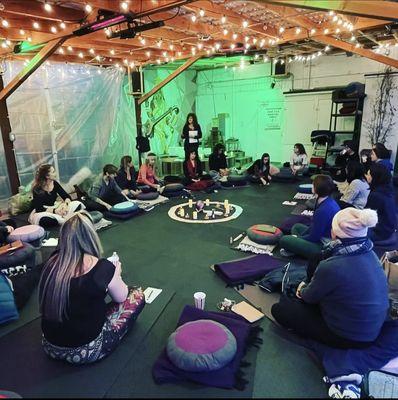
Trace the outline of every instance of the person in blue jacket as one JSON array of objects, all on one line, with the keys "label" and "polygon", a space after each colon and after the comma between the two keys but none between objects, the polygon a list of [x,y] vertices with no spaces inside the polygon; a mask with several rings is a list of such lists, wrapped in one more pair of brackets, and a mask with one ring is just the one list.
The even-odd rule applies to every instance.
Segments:
[{"label": "person in blue jacket", "polygon": [[381,143],[375,143],[372,147],[371,158],[372,162],[380,164],[386,167],[389,172],[393,172],[393,165],[390,160],[391,152]]},{"label": "person in blue jacket", "polygon": [[314,213],[312,222],[309,227],[302,224],[295,224],[291,230],[291,235],[287,235],[282,237],[279,243],[281,248],[280,251],[281,255],[288,256],[296,254],[305,258],[310,258],[321,252],[323,245],[323,241],[331,238],[331,226],[333,217],[340,209],[339,205],[330,196],[334,190],[335,185],[331,177],[326,175],[319,175],[314,179],[313,186],[313,192],[316,196],[316,207]]},{"label": "person in blue jacket", "polygon": [[296,290],[296,298],[282,296],[280,302],[273,306],[271,312],[278,323],[305,338],[314,340],[335,348],[364,348],[370,346],[377,338],[388,315],[389,304],[387,279],[384,273],[381,263],[372,249],[373,245],[367,236],[368,228],[377,225],[377,213],[370,209],[363,209],[347,208],[340,211],[334,216],[332,224],[332,235],[333,241],[328,245],[331,249],[331,256],[319,263],[309,283],[301,282]]}]

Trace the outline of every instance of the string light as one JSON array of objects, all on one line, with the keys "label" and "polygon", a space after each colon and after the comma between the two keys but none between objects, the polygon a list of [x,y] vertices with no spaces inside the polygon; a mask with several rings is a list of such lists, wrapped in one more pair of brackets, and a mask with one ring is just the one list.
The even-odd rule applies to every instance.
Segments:
[{"label": "string light", "polygon": [[64,49],[61,47],[59,50],[60,55],[61,54],[64,54]]},{"label": "string light", "polygon": [[148,58],[150,57],[151,53],[150,51],[146,51],[146,53],[145,53]]},{"label": "string light", "polygon": [[301,28],[297,27],[295,31],[296,35],[300,34],[301,32]]},{"label": "string light", "polygon": [[19,31],[20,35],[25,35],[25,31],[22,29]]},{"label": "string light", "polygon": [[123,62],[126,66],[128,64],[128,60],[126,59],[124,59]]},{"label": "string light", "polygon": [[66,24],[63,22],[62,21],[59,25],[61,29],[65,29],[66,28]]},{"label": "string light", "polygon": [[52,8],[51,4],[50,4],[46,2],[45,1],[44,8],[47,12],[52,12]]},{"label": "string light", "polygon": [[265,43],[265,39],[262,39],[260,42],[260,47],[262,48],[263,47]]},{"label": "string light", "polygon": [[343,21],[342,19],[339,19],[337,23],[338,25],[342,25]]},{"label": "string light", "polygon": [[230,46],[231,50],[235,49],[236,45],[235,44],[231,44]]},{"label": "string light", "polygon": [[160,59],[158,59],[156,60],[157,64],[160,64],[161,63]]},{"label": "string light", "polygon": [[257,38],[253,38],[252,41],[254,45],[257,43]]},{"label": "string light", "polygon": [[310,34],[315,34],[316,33],[316,29],[314,28],[313,28],[310,30]]},{"label": "string light", "polygon": [[82,52],[79,52],[78,55],[79,58],[83,58],[84,56]]},{"label": "string light", "polygon": [[35,29],[39,29],[40,27],[39,23],[37,22],[33,22],[33,28]]},{"label": "string light", "polygon": [[169,48],[172,52],[174,50],[174,46],[175,45],[171,44],[170,43]]},{"label": "string light", "polygon": [[329,33],[329,29],[325,28],[327,29],[324,29],[324,33],[325,35]]},{"label": "string light", "polygon": [[180,51],[177,52],[178,57],[181,57],[182,56],[182,52]]},{"label": "string light", "polygon": [[248,49],[250,48],[250,44],[248,43],[245,44],[245,49],[249,50]]},{"label": "string light", "polygon": [[114,49],[111,49],[110,52],[112,55],[115,55],[115,53]]},{"label": "string light", "polygon": [[98,55],[94,58],[98,61],[100,61],[101,57]]},{"label": "string light", "polygon": [[122,1],[120,5],[123,10],[126,11],[129,9],[128,3],[126,1]]},{"label": "string light", "polygon": [[236,40],[238,36],[236,33],[233,33],[232,37],[234,41],[235,40]]},{"label": "string light", "polygon": [[215,45],[215,49],[218,50],[221,48],[221,44],[220,43],[216,43]]},{"label": "string light", "polygon": [[200,9],[199,13],[200,17],[204,17],[205,13],[206,12],[202,9]]},{"label": "string light", "polygon": [[221,23],[224,24],[226,23],[226,17],[224,14],[221,18]]},{"label": "string light", "polygon": [[285,30],[285,29],[282,25],[279,29],[279,33],[283,33]]},{"label": "string light", "polygon": [[55,34],[56,32],[57,34],[57,30],[55,26],[51,26],[50,31],[51,29],[51,32]]},{"label": "string light", "polygon": [[269,62],[269,57],[268,56],[264,56],[263,59],[263,61],[264,63]]},{"label": "string light", "polygon": [[335,32],[336,32],[336,34],[340,33],[340,31],[341,31],[338,27]]},{"label": "string light", "polygon": [[90,48],[89,51],[89,53],[94,55],[95,54],[95,50],[92,48]]},{"label": "string light", "polygon": [[227,29],[223,29],[223,32],[224,36],[228,34],[228,30]]},{"label": "string light", "polygon": [[90,4],[86,4],[85,7],[85,9],[87,13],[91,13],[93,9],[91,5]]},{"label": "string light", "polygon": [[244,20],[242,24],[244,28],[247,28],[249,24],[248,21]]},{"label": "string light", "polygon": [[67,49],[70,53],[71,52],[73,51],[73,48],[70,46],[68,46]]},{"label": "string light", "polygon": [[327,45],[324,50],[326,52],[328,52],[330,50],[330,46],[328,45]]},{"label": "string light", "polygon": [[333,18],[333,22],[336,22],[338,19],[337,15],[334,15]]},{"label": "string light", "polygon": [[196,15],[194,13],[191,17],[192,22],[194,22],[195,23],[197,19]]},{"label": "string light", "polygon": [[28,42],[32,42],[32,38],[30,37],[27,38]]},{"label": "string light", "polygon": [[163,57],[167,57],[167,51],[163,51],[162,53]]},{"label": "string light", "polygon": [[200,51],[203,47],[203,44],[202,43],[198,43],[197,46],[197,47]]},{"label": "string light", "polygon": [[351,41],[355,41],[356,39],[357,38],[353,35],[350,39]]},{"label": "string light", "polygon": [[358,48],[362,46],[358,43],[356,43],[355,47]]},{"label": "string light", "polygon": [[250,39],[247,35],[244,39],[246,43],[250,40]]},{"label": "string light", "polygon": [[1,45],[2,48],[7,48],[7,45],[5,41],[3,41]]},{"label": "string light", "polygon": [[329,11],[329,16],[331,16],[335,15],[335,12],[332,10]]}]

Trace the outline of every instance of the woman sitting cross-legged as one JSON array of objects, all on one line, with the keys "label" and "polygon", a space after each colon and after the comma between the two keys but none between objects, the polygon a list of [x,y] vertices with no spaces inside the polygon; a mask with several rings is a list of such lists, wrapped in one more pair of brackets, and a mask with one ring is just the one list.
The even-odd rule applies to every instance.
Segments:
[{"label": "woman sitting cross-legged", "polygon": [[160,179],[156,173],[156,154],[152,153],[148,153],[146,157],[145,162],[140,166],[137,182],[139,185],[143,185],[143,192],[153,191],[161,193],[163,192],[163,188],[162,183]]},{"label": "woman sitting cross-legged", "polygon": [[118,171],[115,179],[117,183],[122,190],[128,190],[128,195],[134,197],[138,195],[141,191],[137,187],[135,170],[132,161],[132,157],[128,155],[121,157],[121,162],[119,171]]},{"label": "woman sitting cross-legged", "polygon": [[256,160],[253,164],[247,171],[250,175],[250,181],[254,183],[260,183],[264,185],[269,185],[271,180],[272,180],[272,176],[277,174],[281,171],[277,167],[273,166],[270,162],[270,156],[268,153],[264,153],[260,159]]},{"label": "woman sitting cross-legged", "polygon": [[371,161],[375,163],[377,163],[386,167],[389,172],[393,172],[393,165],[390,160],[391,153],[390,152],[382,143],[375,143],[372,147],[371,157]]},{"label": "woman sitting cross-legged", "polygon": [[198,191],[207,189],[214,185],[214,182],[209,175],[203,175],[202,167],[201,162],[195,149],[193,149],[186,153],[186,158],[183,164],[183,169],[185,177],[184,184],[189,190]]},{"label": "woman sitting cross-legged", "polygon": [[271,312],[278,323],[305,338],[314,340],[335,348],[364,348],[369,346],[376,340],[387,317],[389,305],[387,280],[379,260],[372,250],[373,244],[367,237],[367,229],[377,224],[377,215],[375,211],[368,209],[361,210],[353,208],[347,208],[334,215],[332,226],[332,235],[333,241],[329,244],[330,256],[319,263],[309,283],[301,282],[296,291],[296,298],[282,295],[280,302],[273,306]]},{"label": "woman sitting cross-legged", "polygon": [[[71,216],[75,212],[85,208],[81,202],[77,201],[72,201],[70,196],[56,180],[56,172],[53,166],[45,164],[40,166],[36,174],[35,181],[32,188],[33,202],[32,201],[33,209],[28,219],[31,224],[41,225],[45,228],[56,226],[63,223],[67,217]],[[59,196],[63,201],[56,201]]]},{"label": "woman sitting cross-legged", "polygon": [[[43,344],[44,350],[50,357],[74,364],[83,364],[95,362],[110,354],[118,345],[144,307],[145,302],[142,290],[129,288],[120,276],[122,271],[120,262],[114,264],[101,256],[102,251],[101,244],[90,217],[86,212],[79,212],[66,221],[60,230],[59,247],[49,259],[44,267],[39,287],[40,310],[42,317]],[[105,299],[108,293],[113,301],[107,304]]]},{"label": "woman sitting cross-legged", "polygon": [[366,207],[377,211],[378,217],[378,222],[376,226],[369,230],[369,237],[376,245],[380,242],[387,240],[394,237],[397,227],[396,206],[394,196],[394,191],[391,183],[392,179],[391,174],[387,168],[382,163],[375,163],[370,168],[366,176],[367,179],[370,186],[370,193],[367,202]]},{"label": "woman sitting cross-legged", "polygon": [[212,179],[216,181],[221,179],[225,179],[229,174],[229,170],[227,166],[227,160],[224,152],[225,150],[223,144],[219,143],[214,146],[213,153],[209,157],[209,170],[210,168],[209,174],[212,178]]},{"label": "woman sitting cross-legged", "polygon": [[349,185],[344,189],[343,194],[338,203],[341,209],[349,207],[354,207],[359,209],[363,209],[366,205],[368,197],[370,192],[370,188],[365,176],[365,168],[360,162],[356,161],[350,161],[347,166],[346,175],[347,173],[347,181]]},{"label": "woman sitting cross-legged", "polygon": [[302,174],[306,174],[308,171],[308,157],[304,147],[302,143],[296,143],[294,146],[293,152],[290,159],[290,165],[291,173],[294,175]]},{"label": "woman sitting cross-legged", "polygon": [[331,226],[333,218],[340,209],[337,203],[330,196],[334,190],[335,185],[330,176],[324,175],[319,175],[314,179],[313,186],[313,192],[316,196],[316,204],[312,222],[309,227],[302,224],[294,224],[291,230],[291,235],[283,236],[279,242],[281,249],[280,251],[281,255],[287,256],[295,254],[305,258],[310,258],[321,252],[323,246],[322,242],[330,238],[331,232]]}]

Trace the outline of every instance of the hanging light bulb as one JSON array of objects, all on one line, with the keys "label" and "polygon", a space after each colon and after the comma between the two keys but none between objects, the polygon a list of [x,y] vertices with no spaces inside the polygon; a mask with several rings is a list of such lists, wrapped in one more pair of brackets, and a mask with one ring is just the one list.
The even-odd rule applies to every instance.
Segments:
[{"label": "hanging light bulb", "polygon": [[338,25],[342,25],[343,24],[343,20],[341,19],[339,19],[337,23]]},{"label": "hanging light bulb", "polygon": [[171,44],[170,43],[169,48],[172,52],[174,50],[174,46],[175,45]]},{"label": "hanging light bulb", "polygon": [[279,33],[283,33],[285,30],[285,29],[282,25],[279,29]]},{"label": "hanging light bulb", "polygon": [[310,31],[310,35],[311,33],[312,35],[316,33],[316,29],[314,28],[313,27]]},{"label": "hanging light bulb", "polygon": [[318,51],[317,55],[320,56],[322,55],[322,52],[320,51]]},{"label": "hanging light bulb", "polygon": [[338,27],[335,32],[336,32],[336,34],[340,33],[340,31],[341,31]]},{"label": "hanging light bulb", "polygon": [[146,53],[146,57],[148,57],[149,58],[151,54],[151,52],[150,51],[146,51],[145,55]]},{"label": "hanging light bulb", "polygon": [[141,37],[140,40],[141,44],[144,45],[145,45],[146,41],[145,38]]},{"label": "hanging light bulb", "polygon": [[249,49],[250,48],[250,44],[248,43],[245,44],[245,49]]},{"label": "hanging light bulb", "polygon": [[55,26],[51,26],[50,31],[51,29],[51,32],[55,34],[56,32],[57,34],[57,30]]},{"label": "hanging light bulb", "polygon": [[34,29],[39,29],[40,27],[39,23],[35,21],[36,22],[32,22],[34,23],[32,24]]},{"label": "hanging light bulb", "polygon": [[202,9],[200,9],[199,13],[200,17],[204,17],[205,13],[206,12]]},{"label": "hanging light bulb", "polygon": [[22,29],[19,31],[20,35],[25,35],[25,31]]},{"label": "hanging light bulb", "polygon": [[70,46],[68,46],[67,49],[70,53],[71,52],[73,51],[73,48]]},{"label": "hanging light bulb", "polygon": [[192,22],[194,22],[195,23],[197,19],[196,15],[194,13],[191,17]]},{"label": "hanging light bulb", "polygon": [[297,35],[301,33],[301,28],[299,27],[297,27],[295,31],[296,35]]},{"label": "hanging light bulb", "polygon": [[203,44],[201,42],[199,43],[198,43],[197,47],[200,51],[203,47]]},{"label": "hanging light bulb", "polygon": [[228,34],[228,30],[224,28],[223,31],[224,36]]},{"label": "hanging light bulb", "polygon": [[324,34],[327,35],[329,33],[329,29],[325,28],[327,29],[324,29]]},{"label": "hanging light bulb", "polygon": [[360,43],[356,43],[355,48],[357,48],[361,47]]},{"label": "hanging light bulb", "polygon": [[123,10],[126,11],[129,9],[128,3],[126,1],[122,1],[120,5]]},{"label": "hanging light bulb", "polygon": [[52,7],[49,3],[45,2],[44,4],[44,8],[47,12],[51,12],[52,11]]},{"label": "hanging light bulb", "polygon": [[244,20],[242,23],[242,26],[245,28],[247,28],[249,24],[248,21]]},{"label": "hanging light bulb", "polygon": [[3,48],[7,48],[7,45],[5,41],[4,40],[1,44],[2,49]]},{"label": "hanging light bulb", "polygon": [[60,54],[64,54],[64,50],[61,46],[61,48],[59,48],[59,52]]},{"label": "hanging light bulb", "polygon": [[28,42],[32,42],[32,38],[30,37],[27,38]]},{"label": "hanging light bulb", "polygon": [[330,10],[328,14],[330,15],[328,16],[332,16],[336,14],[335,13],[333,10]]},{"label": "hanging light bulb", "polygon": [[101,57],[98,55],[94,58],[98,61],[100,61]]},{"label": "hanging light bulb", "polygon": [[193,47],[191,49],[192,54],[195,55],[196,53],[196,49],[197,48]]},{"label": "hanging light bulb", "polygon": [[224,24],[226,23],[226,17],[224,14],[221,18],[221,23]]},{"label": "hanging light bulb", "polygon": [[343,25],[344,28],[347,28],[348,27],[348,23],[346,20]]},{"label": "hanging light bulb", "polygon": [[352,37],[351,36],[350,41],[355,41],[356,39],[356,38],[353,34]]},{"label": "hanging light bulb", "polygon": [[206,50],[207,55],[211,55],[209,54],[211,53],[209,49]]},{"label": "hanging light bulb", "polygon": [[260,42],[260,47],[262,48],[265,44],[265,39],[262,39]]},{"label": "hanging light bulb", "polygon": [[111,49],[110,51],[111,55],[115,55],[115,53],[114,49]]},{"label": "hanging light bulb", "polygon": [[230,47],[232,50],[235,49],[236,45],[235,44],[231,44]]},{"label": "hanging light bulb", "polygon": [[250,40],[250,39],[247,35],[244,39],[246,43]]},{"label": "hanging light bulb", "polygon": [[354,26],[351,24],[349,24],[348,29],[351,33],[354,29]]},{"label": "hanging light bulb", "polygon": [[259,57],[260,56],[256,53],[254,57],[254,59],[258,59]]},{"label": "hanging light bulb", "polygon": [[254,45],[257,43],[257,38],[253,38],[252,41]]},{"label": "hanging light bulb", "polygon": [[233,33],[232,37],[234,41],[235,40],[236,40],[238,36],[236,33]]},{"label": "hanging light bulb", "polygon": [[128,60],[126,59],[123,60],[123,61],[126,66],[128,64]]},{"label": "hanging light bulb", "polygon": [[177,52],[178,57],[181,57],[182,56],[182,52],[180,51]]},{"label": "hanging light bulb", "polygon": [[328,52],[330,50],[330,46],[328,45],[327,45],[324,50],[326,52]]},{"label": "hanging light bulb", "polygon": [[263,59],[263,61],[264,63],[269,62],[269,57],[268,56],[264,56]]},{"label": "hanging light bulb", "polygon": [[156,60],[157,64],[160,64],[161,63],[160,59],[158,59]]},{"label": "hanging light bulb", "polygon": [[159,49],[162,45],[162,39],[160,39],[156,44]]},{"label": "hanging light bulb", "polygon": [[167,51],[163,51],[162,53],[163,57],[167,57],[167,53],[168,55]]},{"label": "hanging light bulb", "polygon": [[61,29],[65,29],[66,28],[66,24],[63,22],[62,21],[59,25]]},{"label": "hanging light bulb", "polygon": [[221,48],[221,44],[220,43],[216,43],[215,45],[215,49],[218,50]]},{"label": "hanging light bulb", "polygon": [[274,66],[275,65],[277,64],[279,60],[278,59],[274,59],[273,62]]},{"label": "hanging light bulb", "polygon": [[85,9],[87,13],[91,13],[93,9],[91,5],[90,4],[86,4],[85,7]]},{"label": "hanging light bulb", "polygon": [[336,22],[338,19],[337,15],[334,15],[333,18],[333,22]]},{"label": "hanging light bulb", "polygon": [[78,55],[79,58],[83,58],[84,56],[82,52],[79,52]]}]

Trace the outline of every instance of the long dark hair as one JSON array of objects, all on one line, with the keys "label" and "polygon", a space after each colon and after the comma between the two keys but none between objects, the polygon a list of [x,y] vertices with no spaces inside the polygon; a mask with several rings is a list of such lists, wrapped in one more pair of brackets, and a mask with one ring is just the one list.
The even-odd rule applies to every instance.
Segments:
[{"label": "long dark hair", "polygon": [[221,149],[225,150],[225,148],[223,144],[221,143],[219,143],[215,145],[213,149],[213,154],[216,156],[218,156],[219,150]]},{"label": "long dark hair", "polygon": [[386,148],[384,144],[380,143],[375,143],[372,147],[372,149],[376,155],[378,159],[390,159],[390,151]]},{"label": "long dark hair", "polygon": [[40,166],[36,172],[34,183],[32,189],[33,190],[39,190],[43,189],[45,182],[46,184],[47,177],[49,173],[52,166],[53,165],[48,164],[44,164]]},{"label": "long dark hair", "polygon": [[381,186],[387,186],[391,184],[392,177],[390,172],[384,165],[377,163],[373,163],[375,164],[372,164],[369,171],[372,178],[370,185],[371,190],[373,190],[378,187]]},{"label": "long dark hair", "polygon": [[268,162],[265,164],[268,168],[270,164],[270,155],[268,153],[264,153],[261,158],[261,166],[264,165],[264,158],[267,157],[268,157]]},{"label": "long dark hair", "polygon": [[132,157],[128,155],[126,155],[121,158],[120,167],[120,169],[125,170],[128,168],[128,164],[132,162]]},{"label": "long dark hair", "polygon": [[299,153],[300,155],[305,154],[307,154],[303,145],[304,144],[298,143],[297,143],[293,146],[296,147],[297,147],[299,151]]},{"label": "long dark hair", "polygon": [[190,155],[191,153],[195,153],[196,156],[195,159],[196,162],[200,162],[199,154],[198,153],[196,149],[195,148],[191,148],[190,150],[189,148],[185,155],[185,161],[191,160],[190,159]]},{"label": "long dark hair", "polygon": [[191,116],[193,119],[193,124],[195,127],[199,125],[198,122],[197,117],[195,113],[189,113],[187,116],[186,122],[185,125],[186,126],[190,125],[188,121]]},{"label": "long dark hair", "polygon": [[347,182],[350,183],[354,180],[357,179],[361,180],[365,180],[365,169],[364,165],[357,161],[353,160],[354,161],[349,161],[347,165]]}]

